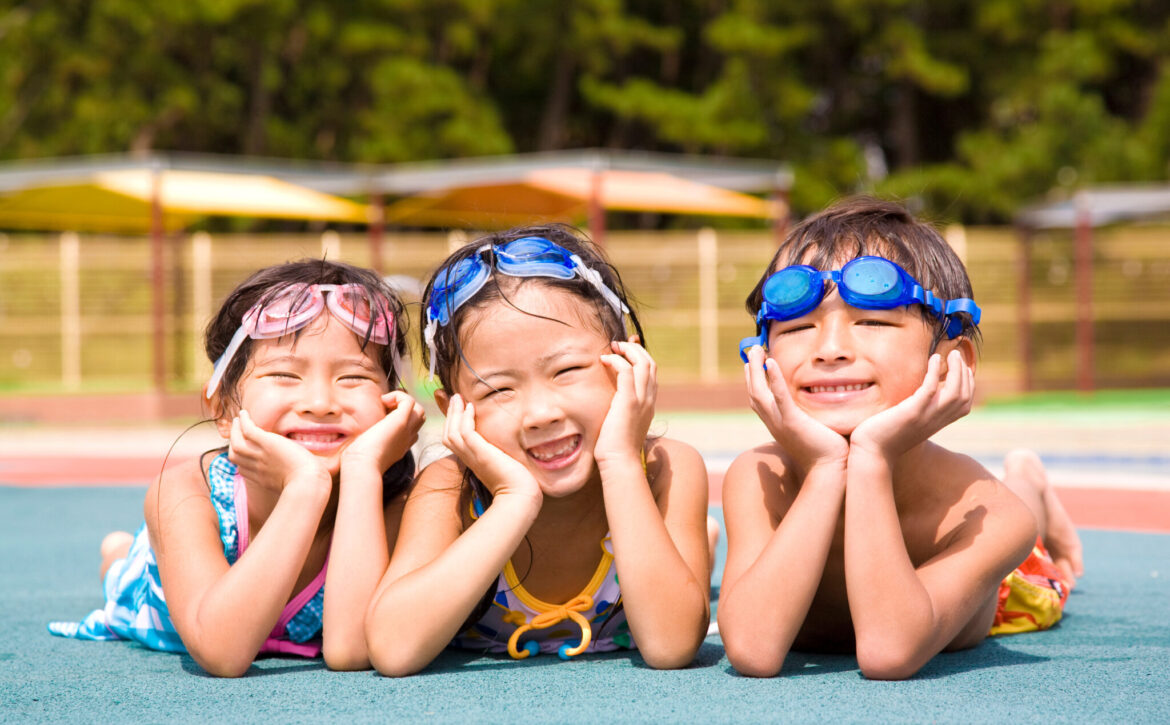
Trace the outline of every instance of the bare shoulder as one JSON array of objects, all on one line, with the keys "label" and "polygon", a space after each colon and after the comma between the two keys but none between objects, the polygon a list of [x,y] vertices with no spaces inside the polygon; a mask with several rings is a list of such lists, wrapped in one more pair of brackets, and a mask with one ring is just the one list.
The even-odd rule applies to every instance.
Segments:
[{"label": "bare shoulder", "polygon": [[664,473],[670,473],[676,476],[680,474],[684,475],[701,471],[705,475],[706,465],[701,455],[694,447],[681,441],[663,437],[659,437],[649,441],[646,448],[646,461],[647,473],[654,479],[658,478]]},{"label": "bare shoulder", "polygon": [[953,526],[952,531],[962,539],[964,534],[977,539],[997,541],[1009,550],[1029,549],[1036,536],[1036,522],[1026,505],[1006,486],[981,464],[969,456],[936,446],[926,465],[930,473],[922,483],[935,491],[936,508],[946,510],[943,516]]},{"label": "bare shoulder", "polygon": [[204,455],[183,462],[165,469],[148,488],[144,505],[144,513],[148,522],[159,513],[160,507],[169,508],[180,502],[195,496],[210,500],[206,465],[210,460],[210,456]]},{"label": "bare shoulder", "polygon": [[779,443],[769,442],[743,452],[730,465],[723,479],[723,498],[726,505],[735,506],[738,501],[764,502],[766,506],[775,516],[780,517],[794,498],[799,484],[795,481]]},{"label": "bare shoulder", "polygon": [[207,468],[213,456],[208,453],[165,469],[148,488],[143,507],[143,514],[152,543],[157,553],[162,532],[188,531],[190,526],[195,526],[198,531],[212,532],[217,537],[219,528],[218,517],[211,502]]},{"label": "bare shoulder", "polygon": [[408,512],[425,512],[429,517],[438,514],[454,516],[458,519],[461,508],[459,504],[464,494],[464,468],[455,456],[451,455],[436,460],[429,464],[419,473],[405,497],[404,510]]},{"label": "bare shoulder", "polygon": [[646,471],[648,480],[656,499],[668,491],[675,492],[694,491],[706,501],[708,484],[706,463],[699,452],[689,444],[673,439],[660,437],[648,441],[646,449]]},{"label": "bare shoulder", "polygon": [[411,494],[424,490],[444,490],[452,488],[458,488],[462,481],[465,469],[454,455],[449,455],[433,461],[420,471],[411,488]]}]

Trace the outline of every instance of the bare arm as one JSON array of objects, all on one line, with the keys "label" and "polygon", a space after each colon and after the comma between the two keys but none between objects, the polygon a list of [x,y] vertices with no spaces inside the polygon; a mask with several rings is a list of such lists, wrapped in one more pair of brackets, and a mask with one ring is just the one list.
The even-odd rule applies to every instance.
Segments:
[{"label": "bare arm", "polygon": [[728,557],[723,576],[719,614],[720,631],[731,663],[740,673],[756,676],[772,676],[779,672],[794,639],[800,631],[821,580],[838,522],[844,496],[846,442],[842,437],[810,418],[791,399],[788,388],[774,361],[764,359],[762,348],[751,349],[745,371],[752,406],[778,442],[739,456],[724,478],[724,510],[728,539]]},{"label": "bare arm", "polygon": [[856,632],[858,661],[864,675],[875,679],[901,679],[913,675],[933,656],[962,636],[972,644],[986,635],[986,626],[980,632],[966,631],[979,609],[986,607],[999,582],[1025,555],[1035,537],[1035,526],[1025,507],[1002,495],[994,481],[971,485],[965,520],[953,531],[945,548],[916,569],[908,554],[894,498],[892,461],[968,411],[973,393],[973,374],[956,352],[950,353],[946,380],[939,383],[940,357],[934,356],[929,364],[924,383],[912,397],[860,424],[851,438],[846,495],[845,573],[851,613]]},{"label": "bare arm", "polygon": [[674,441],[656,440],[649,452],[646,465],[655,472],[653,492],[641,460],[647,431],[653,417],[656,394],[656,365],[644,348],[633,342],[614,342],[614,353],[601,356],[602,363],[615,374],[616,391],[595,447],[605,506],[626,615],[632,634],[646,663],[655,668],[678,668],[690,664],[705,635],[709,619],[709,580],[706,529],[707,485],[705,465],[694,449]]},{"label": "bare arm", "polygon": [[459,466],[452,458],[439,461],[425,469],[406,503],[400,536],[386,574],[381,581],[366,614],[366,639],[371,662],[382,675],[405,676],[423,669],[449,643],[519,545],[541,508],[542,495],[536,482],[522,465],[488,444],[474,429],[474,410],[456,395],[449,406],[443,442],[473,468],[493,491],[492,505],[464,532],[458,507],[462,475]]},{"label": "bare arm", "polygon": [[384,507],[382,473],[405,455],[416,439],[425,417],[422,407],[403,392],[391,392],[382,397],[389,411],[384,418],[361,435],[344,452],[341,463],[340,490],[325,586],[323,622],[323,655],[327,665],[334,670],[366,669],[370,666],[364,632],[365,613],[375,589],[388,564],[390,548],[396,537],[403,504],[401,497]]},{"label": "bare arm", "polygon": [[780,476],[768,467],[776,464],[778,456],[753,450],[737,459],[724,478],[723,503],[728,539],[728,556],[721,585],[719,613],[720,633],[733,668],[745,675],[767,677],[779,673],[790,648],[804,622],[823,575],[844,498],[844,468],[822,467],[809,472],[778,524],[774,518],[787,504],[780,489]]},{"label": "bare arm", "polygon": [[704,463],[695,450],[674,441],[658,440],[652,458],[660,458],[660,473],[655,482],[656,501],[639,459],[609,466],[602,470],[603,494],[626,615],[635,641],[647,664],[656,668],[678,668],[690,664],[704,638],[710,614],[707,582],[709,578],[706,530],[707,480]]},{"label": "bare arm", "polygon": [[[216,513],[210,502],[198,462],[165,472],[148,492],[144,511],[172,621],[189,653],[208,673],[219,676],[239,676],[247,670],[284,608],[299,577],[333,485],[327,470],[307,465],[295,468],[295,473],[281,478],[283,485],[275,505],[262,528],[240,559],[230,567],[223,554]],[[242,412],[243,423],[233,425],[232,456],[257,454],[254,441],[245,436],[258,430]]]}]

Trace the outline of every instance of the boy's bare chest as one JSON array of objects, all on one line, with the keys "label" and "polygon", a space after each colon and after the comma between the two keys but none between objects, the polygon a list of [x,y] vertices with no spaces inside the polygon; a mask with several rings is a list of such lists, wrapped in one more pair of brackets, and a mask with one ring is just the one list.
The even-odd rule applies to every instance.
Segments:
[{"label": "boy's bare chest", "polygon": [[[846,580],[844,536],[844,526],[839,524],[831,546],[819,586],[810,605],[809,611],[794,643],[794,649],[818,652],[853,652],[855,648],[855,635],[850,611]],[[933,530],[925,532],[920,529],[918,521],[906,520],[902,522],[903,536],[912,565],[916,568],[931,558],[941,550],[941,543],[937,541]]]}]

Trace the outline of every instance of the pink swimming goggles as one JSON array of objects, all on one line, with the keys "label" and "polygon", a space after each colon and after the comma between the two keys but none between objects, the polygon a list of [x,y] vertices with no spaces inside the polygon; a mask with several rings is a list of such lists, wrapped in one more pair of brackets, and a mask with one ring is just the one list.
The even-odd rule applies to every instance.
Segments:
[{"label": "pink swimming goggles", "polygon": [[379,297],[374,298],[363,285],[304,284],[299,283],[290,285],[262,299],[244,314],[241,325],[223,353],[214,364],[206,395],[209,400],[216,390],[227,367],[246,338],[259,339],[279,338],[306,327],[326,309],[336,318],[361,338],[383,345],[389,344],[393,337],[393,315],[386,300]]}]

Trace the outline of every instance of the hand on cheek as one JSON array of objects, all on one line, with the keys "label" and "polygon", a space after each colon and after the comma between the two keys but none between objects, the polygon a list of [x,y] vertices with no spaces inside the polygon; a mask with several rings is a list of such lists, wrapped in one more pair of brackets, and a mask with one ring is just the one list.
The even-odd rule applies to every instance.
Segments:
[{"label": "hand on cheek", "polygon": [[945,364],[942,355],[936,353],[931,356],[923,382],[915,392],[896,405],[863,421],[854,431],[850,439],[851,449],[864,449],[884,456],[889,460],[925,441],[944,427],[970,412],[974,394],[974,371],[964,360],[960,351],[956,349],[948,353]]},{"label": "hand on cheek", "polygon": [[613,373],[616,389],[596,443],[594,455],[599,464],[621,456],[639,458],[653,417],[657,391],[656,374],[656,364],[647,351],[638,344],[630,342],[613,342],[612,347],[616,354],[605,354],[600,357],[602,364]]},{"label": "hand on cheek", "polygon": [[473,471],[495,497],[517,494],[538,503],[544,499],[539,485],[525,465],[485,439],[476,428],[476,412],[474,404],[465,400],[461,395],[456,394],[451,397],[444,426],[443,443],[467,467]]},{"label": "hand on cheek", "polygon": [[264,488],[280,492],[296,477],[319,482],[323,480],[331,482],[331,477],[324,466],[324,462],[302,446],[280,435],[264,430],[257,425],[246,410],[241,410],[232,423],[229,441],[229,458],[238,468],[241,475],[247,480]]}]

